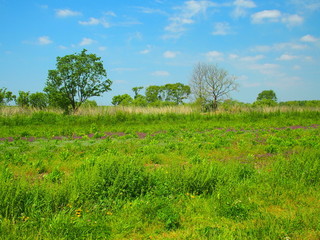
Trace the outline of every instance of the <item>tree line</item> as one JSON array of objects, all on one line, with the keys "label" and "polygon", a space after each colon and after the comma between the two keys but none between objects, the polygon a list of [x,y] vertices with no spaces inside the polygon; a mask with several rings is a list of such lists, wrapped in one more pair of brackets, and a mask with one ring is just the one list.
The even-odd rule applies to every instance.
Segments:
[{"label": "tree line", "polygon": [[162,86],[153,85],[146,88],[144,96],[139,92],[145,87],[136,87],[132,88],[133,93],[134,91],[134,96],[132,97],[128,94],[118,95],[112,98],[112,105],[133,106],[161,106],[176,105],[180,105],[184,103],[184,100],[188,98],[191,92],[190,87],[181,83],[177,83],[173,84],[166,84]]},{"label": "tree line", "polygon": [[[112,81],[107,78],[107,74],[100,57],[88,52],[85,48],[79,53],[72,54],[56,58],[56,69],[48,71],[48,75],[43,92],[29,93],[31,92],[19,91],[19,96],[16,96],[5,88],[0,88],[0,105],[7,105],[14,100],[18,106],[25,107],[32,107],[42,109],[49,107],[55,107],[63,109],[67,113],[75,113],[83,104],[94,106],[98,105],[94,101],[90,101],[89,98],[99,96],[111,90]],[[112,105],[135,106],[157,106],[180,105],[185,103],[185,100],[192,96],[194,104],[199,105],[203,111],[211,111],[217,109],[220,102],[228,97],[230,92],[237,90],[238,86],[235,76],[231,75],[225,70],[213,64],[202,63],[198,63],[193,70],[189,85],[186,85],[181,83],[167,84],[161,86],[153,85],[145,88],[145,94],[140,94],[144,87],[137,87],[131,88],[134,94],[132,98],[129,94],[113,96],[112,101]],[[272,106],[277,105],[277,99],[273,90],[265,90],[259,94],[256,101],[253,105],[258,106]]]}]

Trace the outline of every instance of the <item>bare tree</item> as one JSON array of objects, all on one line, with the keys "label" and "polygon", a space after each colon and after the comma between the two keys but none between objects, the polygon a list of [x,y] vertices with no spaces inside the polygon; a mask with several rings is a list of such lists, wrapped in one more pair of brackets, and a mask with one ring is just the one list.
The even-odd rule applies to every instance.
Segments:
[{"label": "bare tree", "polygon": [[198,102],[199,100],[202,106],[209,104],[210,109],[215,110],[218,105],[218,101],[224,97],[228,96],[230,92],[236,90],[238,86],[235,81],[237,77],[229,75],[227,71],[221,68],[216,65],[203,63],[198,63],[194,68],[190,83],[192,93]]}]

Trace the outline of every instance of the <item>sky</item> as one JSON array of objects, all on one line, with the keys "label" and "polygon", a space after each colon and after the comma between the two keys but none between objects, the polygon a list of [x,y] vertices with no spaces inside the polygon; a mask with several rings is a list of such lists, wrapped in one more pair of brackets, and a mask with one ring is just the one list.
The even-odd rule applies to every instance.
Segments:
[{"label": "sky", "polygon": [[247,103],[254,102],[261,91],[270,89],[275,91],[279,101],[304,100],[320,100],[320,0],[218,0],[214,1],[198,0],[37,0],[0,0],[0,88],[4,87],[18,95],[18,90],[34,92],[43,91],[49,70],[56,68],[56,58],[80,52],[85,49],[101,58],[109,78],[113,83],[110,91],[92,99],[97,101],[99,105],[111,105],[112,96],[126,93],[133,95],[132,88],[140,86],[160,85],[179,82],[185,84],[189,84],[194,66],[200,62],[213,64],[228,71],[229,75],[237,76],[238,90],[230,94],[230,98]]}]

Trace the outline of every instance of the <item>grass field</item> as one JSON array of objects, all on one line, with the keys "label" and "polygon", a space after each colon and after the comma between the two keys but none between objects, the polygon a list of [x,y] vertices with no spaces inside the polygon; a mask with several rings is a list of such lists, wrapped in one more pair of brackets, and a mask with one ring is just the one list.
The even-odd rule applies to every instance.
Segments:
[{"label": "grass field", "polygon": [[198,239],[320,239],[320,112],[316,110],[290,109],[273,109],[254,111],[220,112],[213,114],[200,114],[193,110],[146,112],[124,108],[115,110],[105,109],[100,113],[90,110],[90,115],[83,112],[70,116],[54,112],[16,112],[12,109],[1,111],[0,119],[0,239]]}]

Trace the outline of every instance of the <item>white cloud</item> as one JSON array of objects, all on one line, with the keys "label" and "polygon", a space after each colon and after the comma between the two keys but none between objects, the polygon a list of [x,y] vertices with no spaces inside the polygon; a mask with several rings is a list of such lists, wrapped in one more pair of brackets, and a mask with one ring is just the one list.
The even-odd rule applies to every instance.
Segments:
[{"label": "white cloud", "polygon": [[320,9],[320,4],[319,0],[291,0],[290,3],[296,5],[296,6],[300,11],[303,10],[312,11],[316,11]]},{"label": "white cloud", "polygon": [[136,8],[140,9],[141,12],[147,14],[165,14],[165,12],[159,9],[156,9],[144,7],[138,7]]},{"label": "white cloud", "polygon": [[100,23],[103,27],[107,28],[111,27],[111,24],[108,22],[103,18],[99,19],[91,17],[88,21],[79,21],[79,24],[86,26],[95,25],[99,25]]},{"label": "white cloud", "polygon": [[80,41],[79,46],[84,46],[93,44],[95,41],[95,40],[88,38],[83,38],[81,42]]},{"label": "white cloud", "polygon": [[255,56],[249,56],[243,57],[240,59],[241,61],[252,62],[260,60],[266,57],[263,55],[257,55]]},{"label": "white cloud", "polygon": [[216,51],[212,51],[205,53],[205,55],[208,59],[210,61],[215,61],[213,60],[219,61],[223,61],[224,57],[223,59],[224,54],[220,52]]},{"label": "white cloud", "polygon": [[107,49],[108,48],[104,46],[100,46],[98,49],[100,50],[98,51],[106,51]]},{"label": "white cloud", "polygon": [[283,42],[285,43],[280,43],[274,44],[270,46],[266,45],[254,46],[256,47],[251,48],[251,51],[256,52],[265,52],[276,51],[293,50],[297,51],[298,50],[303,50],[307,48],[308,46],[304,44],[301,44],[289,42]]},{"label": "white cloud", "polygon": [[299,39],[303,42],[316,42],[320,39],[318,39],[313,36],[309,34],[307,35],[306,35],[300,38],[302,39]]},{"label": "white cloud", "polygon": [[47,45],[53,43],[53,41],[47,36],[41,36],[43,37],[39,37],[38,40],[38,44],[43,45]]},{"label": "white cloud", "polygon": [[239,58],[240,57],[236,54],[229,54],[229,59],[234,60]]},{"label": "white cloud", "polygon": [[154,72],[150,75],[155,76],[163,77],[168,76],[171,74],[169,72],[165,71],[156,71]]},{"label": "white cloud", "polygon": [[283,54],[278,58],[277,59],[277,60],[284,61],[288,61],[293,60],[299,58],[296,56],[287,54]]},{"label": "white cloud", "polygon": [[282,17],[281,21],[285,24],[290,27],[301,25],[304,21],[304,18],[296,14],[292,15],[286,15]]},{"label": "white cloud", "polygon": [[81,12],[73,11],[69,9],[57,9],[56,12],[56,16],[61,17],[68,17],[77,16],[81,15]]},{"label": "white cloud", "polygon": [[168,58],[175,58],[180,52],[167,51],[163,53],[163,57]]},{"label": "white cloud", "polygon": [[281,17],[281,12],[278,10],[265,10],[256,13],[251,16],[252,20],[252,23],[257,24],[264,23],[265,21],[270,22],[278,22],[280,17]]},{"label": "white cloud", "polygon": [[116,17],[117,16],[114,12],[110,11],[108,11],[104,13],[104,15],[109,16]]},{"label": "white cloud", "polygon": [[299,65],[294,65],[293,68],[293,70],[300,70],[301,68],[301,66]]},{"label": "white cloud", "polygon": [[139,41],[143,39],[143,37],[142,33],[138,32],[137,32],[130,34],[130,36],[128,38],[129,43],[130,42],[134,40],[139,40]]},{"label": "white cloud", "polygon": [[145,49],[139,52],[139,53],[145,55],[143,54],[147,54],[151,52],[151,50],[152,49],[149,48]]},{"label": "white cloud", "polygon": [[205,14],[208,8],[215,6],[217,6],[216,4],[210,1],[206,1],[204,0],[200,1],[190,0],[191,1],[186,1],[183,6],[175,8],[179,10],[179,12],[175,15],[170,17],[169,19],[170,23],[165,27],[165,31],[170,32],[170,33],[163,37],[166,38],[179,38],[182,34],[186,30],[185,25],[189,25],[195,23],[194,17],[200,14]]},{"label": "white cloud", "polygon": [[267,64],[254,64],[249,66],[250,69],[259,71],[260,73],[268,75],[277,75],[277,70],[279,67],[279,65],[275,64],[265,63]]},{"label": "white cloud", "polygon": [[291,27],[300,25],[304,22],[304,18],[296,14],[284,14],[282,13],[278,10],[265,10],[256,13],[251,16],[252,23],[257,24],[261,24],[267,22],[280,22],[285,24],[286,26]]},{"label": "white cloud", "polygon": [[144,54],[149,54],[151,52],[152,48],[152,46],[151,45],[147,45],[145,49],[139,52],[141,54],[146,55]]},{"label": "white cloud", "polygon": [[249,0],[237,0],[233,2],[233,4],[235,7],[234,11],[232,12],[232,16],[236,18],[241,17],[243,17],[247,15],[247,9],[250,8],[255,8],[256,6],[256,5],[253,1]]},{"label": "white cloud", "polygon": [[214,27],[215,29],[213,33],[211,34],[216,35],[227,35],[231,33],[231,28],[229,24],[230,23],[224,22],[218,22],[220,23],[216,23]]},{"label": "white cloud", "polygon": [[84,25],[96,25],[100,24],[100,20],[96,18],[91,17],[89,20],[90,21],[79,21],[79,24]]}]

